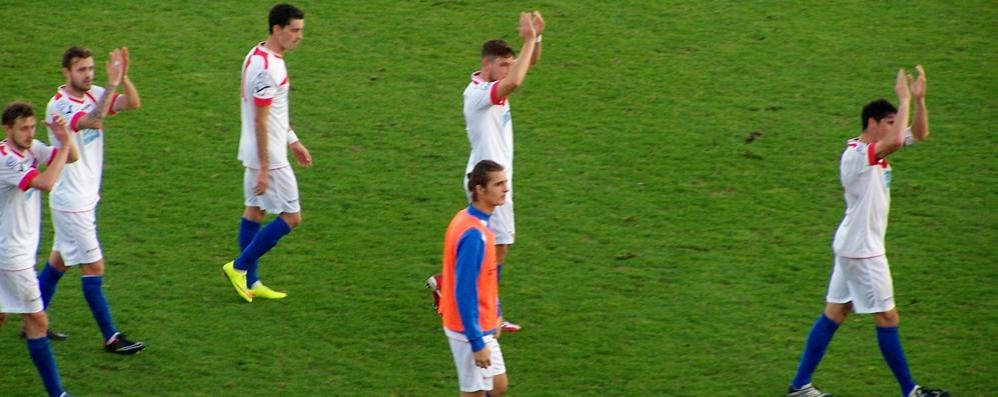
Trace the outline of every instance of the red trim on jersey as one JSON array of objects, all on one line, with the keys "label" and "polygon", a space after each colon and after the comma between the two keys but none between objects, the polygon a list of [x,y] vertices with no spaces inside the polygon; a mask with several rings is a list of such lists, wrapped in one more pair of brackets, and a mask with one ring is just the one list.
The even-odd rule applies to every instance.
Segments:
[{"label": "red trim on jersey", "polygon": [[81,111],[81,112],[74,114],[70,121],[69,126],[73,131],[78,131],[78,123],[81,118],[86,115],[86,113]]},{"label": "red trim on jersey", "polygon": [[85,102],[83,99],[79,99],[75,98],[70,95],[67,95],[67,98],[71,101],[79,104],[83,104]]},{"label": "red trim on jersey", "polygon": [[289,75],[286,75],[284,79],[280,84],[280,86],[283,86],[289,83]]},{"label": "red trim on jersey", "polygon": [[39,174],[37,169],[32,168],[22,179],[18,184],[18,188],[22,191],[26,191],[30,188],[30,184],[34,178],[36,178]]},{"label": "red trim on jersey", "polygon": [[6,155],[5,147],[6,145],[6,141],[4,140],[5,141],[0,141],[0,155]]},{"label": "red trim on jersey", "polygon": [[115,92],[113,97],[112,98],[112,102],[109,109],[108,115],[113,115],[117,113],[115,109],[116,103],[118,99],[121,95],[116,92]]},{"label": "red trim on jersey", "polygon": [[62,96],[63,96],[61,92],[57,91],[57,92],[53,98],[54,100],[58,100],[62,98]]},{"label": "red trim on jersey", "polygon": [[53,148],[53,150],[47,163],[46,162],[46,166],[49,166],[53,161],[57,154],[59,149],[57,148]]},{"label": "red trim on jersey", "polygon": [[878,164],[878,161],[876,157],[876,142],[874,142],[869,144],[867,148],[868,152],[867,153],[868,165],[872,166]]},{"label": "red trim on jersey", "polygon": [[257,107],[263,107],[270,106],[272,102],[273,98],[262,98],[254,97],[254,102]]},{"label": "red trim on jersey", "polygon": [[264,50],[259,46],[257,47],[256,47],[254,52],[252,56],[260,56],[263,58],[264,62],[264,68],[265,70],[269,69],[269,61],[268,57],[269,53]]},{"label": "red trim on jersey", "polygon": [[500,82],[495,82],[490,89],[490,96],[491,102],[495,105],[504,105],[507,97],[498,98],[497,93],[497,89]]},{"label": "red trim on jersey", "polygon": [[91,101],[96,103],[98,101],[88,92],[87,92],[84,93],[86,97],[89,97]]},{"label": "red trim on jersey", "polygon": [[9,144],[5,139],[3,146],[0,146],[0,148],[5,147],[5,146],[9,148],[11,152],[21,158],[25,157],[16,149],[12,146],[9,146]]}]

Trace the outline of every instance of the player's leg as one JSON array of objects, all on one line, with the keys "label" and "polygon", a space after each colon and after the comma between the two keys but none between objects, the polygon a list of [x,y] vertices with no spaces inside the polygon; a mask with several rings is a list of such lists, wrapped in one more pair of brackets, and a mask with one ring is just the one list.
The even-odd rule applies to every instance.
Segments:
[{"label": "player's leg", "polygon": [[[494,211],[490,220],[490,227],[495,232],[496,250],[497,276],[501,283],[503,270],[507,261],[509,250],[511,246],[515,241],[515,221],[513,209],[512,194],[510,192],[504,205],[497,207]],[[502,331],[511,333],[520,331],[523,327],[512,322],[504,320],[501,325]],[[502,315],[502,308],[500,304],[500,315]]]},{"label": "player's leg", "polygon": [[59,281],[68,269],[63,260],[59,251],[53,250],[50,254],[49,259],[42,270],[38,275],[40,289],[42,294],[43,306],[47,309],[55,293]]},{"label": "player's leg", "polygon": [[0,271],[0,308],[9,313],[18,313],[22,315],[22,324],[29,354],[41,377],[49,396],[59,396],[64,392],[62,388],[55,362],[46,333],[48,326],[48,321],[44,311],[38,286],[38,280],[33,267],[29,267],[21,270],[9,271]]},{"label": "player's leg", "polygon": [[103,290],[103,282],[105,271],[105,261],[102,257],[95,262],[80,264],[81,272],[81,281],[83,293],[93,316],[99,327],[103,337],[105,351],[121,354],[134,354],[144,349],[144,342],[131,341],[116,328],[113,321],[111,311]]},{"label": "player's leg", "polygon": [[[247,264],[255,262],[277,245],[280,240],[300,224],[302,219],[297,182],[292,167],[269,170],[270,184],[266,193],[261,196],[257,196],[261,208],[266,211],[280,214],[277,218],[270,222],[262,228],[234,262],[235,268],[247,268]],[[253,297],[259,297],[273,299],[280,299],[286,297],[286,293],[274,291],[264,285],[258,278],[257,280],[247,280],[247,285]]]},{"label": "player's leg", "polygon": [[[239,235],[240,252],[246,249],[260,230],[261,224],[267,213],[258,207],[248,207],[245,208],[243,216],[241,220]],[[258,261],[244,265],[245,269],[236,268],[246,272],[247,288],[259,279],[258,270]]]},{"label": "player's leg", "polygon": [[27,347],[31,358],[38,371],[49,396],[61,396],[64,392],[54,356],[52,352],[46,332],[48,328],[48,321],[44,311],[40,311],[33,313],[26,313],[21,315],[27,337]]},{"label": "player's leg", "polygon": [[787,396],[807,396],[812,395],[819,396],[824,395],[811,385],[811,378],[822,359],[840,324],[847,318],[852,306],[851,302],[852,298],[847,282],[851,270],[842,262],[842,258],[836,257],[832,275],[829,281],[825,308],[823,312],[814,323],[809,331],[797,370],[788,390]]}]

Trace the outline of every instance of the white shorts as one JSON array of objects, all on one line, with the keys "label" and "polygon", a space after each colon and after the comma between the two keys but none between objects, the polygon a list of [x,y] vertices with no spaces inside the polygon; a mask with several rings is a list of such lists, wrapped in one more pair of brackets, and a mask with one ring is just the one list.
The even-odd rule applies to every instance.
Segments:
[{"label": "white shorts", "polygon": [[489,391],[493,389],[493,377],[507,373],[500,346],[498,342],[493,335],[487,335],[482,338],[486,349],[490,349],[490,355],[491,364],[489,368],[484,369],[475,365],[471,344],[467,340],[463,334],[445,329],[448,339],[458,374],[459,388],[461,392]]},{"label": "white shorts", "polygon": [[299,213],[301,210],[300,206],[298,186],[292,166],[268,170],[269,183],[267,190],[263,195],[259,196],[254,193],[258,169],[246,168],[244,175],[244,189],[245,207],[257,207],[271,214],[292,213]]},{"label": "white shorts", "polygon": [[852,302],[853,311],[857,313],[879,313],[889,311],[895,307],[892,278],[886,256],[882,255],[874,258],[856,259],[836,256],[834,267],[829,283],[826,301],[830,303],[847,303]]},{"label": "white shorts", "polygon": [[[513,197],[513,193],[511,189],[507,194],[505,202],[502,206],[496,207],[489,220],[489,227],[495,234],[495,243],[498,245],[512,245],[515,241],[515,223]],[[470,203],[472,200],[471,193],[466,191],[466,195]]]},{"label": "white shorts", "polygon": [[55,236],[53,244],[53,251],[59,252],[66,266],[71,266],[82,264],[88,264],[96,262],[103,258],[101,247],[97,236],[96,209],[77,212],[66,212],[52,209],[52,221],[55,231]]},{"label": "white shorts", "polygon": [[37,313],[43,311],[43,305],[37,277],[33,266],[19,270],[0,270],[0,313],[18,313],[22,314],[31,313]]}]

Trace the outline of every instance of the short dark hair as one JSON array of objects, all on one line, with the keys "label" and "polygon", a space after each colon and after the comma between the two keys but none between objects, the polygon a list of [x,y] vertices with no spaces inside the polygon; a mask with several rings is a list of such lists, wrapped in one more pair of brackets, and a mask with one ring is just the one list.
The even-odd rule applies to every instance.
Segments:
[{"label": "short dark hair", "polygon": [[862,125],[861,132],[867,128],[867,122],[871,117],[877,122],[879,122],[887,116],[897,113],[897,109],[888,100],[880,98],[869,103],[862,109],[861,120]]},{"label": "short dark hair", "polygon": [[269,12],[269,17],[268,34],[272,34],[274,25],[282,27],[282,28],[286,26],[294,19],[304,19],[304,12],[300,9],[292,5],[284,3],[273,5]]},{"label": "short dark hair", "polygon": [[16,101],[7,105],[4,109],[2,115],[2,124],[9,127],[12,127],[17,119],[25,117],[33,117],[35,114],[30,103],[22,101]]},{"label": "short dark hair", "polygon": [[487,186],[489,181],[489,173],[503,170],[504,168],[499,164],[490,160],[482,160],[475,165],[470,173],[468,173],[468,181],[467,188],[469,192],[471,192],[473,201],[476,197],[476,187],[480,185],[483,186]]},{"label": "short dark hair", "polygon": [[504,40],[489,40],[482,45],[481,54],[482,58],[504,58],[512,56],[515,56],[515,52]]},{"label": "short dark hair", "polygon": [[86,48],[77,46],[72,46],[65,51],[63,56],[62,63],[63,68],[70,69],[72,66],[72,60],[78,58],[83,59],[92,57],[92,54],[90,50]]}]

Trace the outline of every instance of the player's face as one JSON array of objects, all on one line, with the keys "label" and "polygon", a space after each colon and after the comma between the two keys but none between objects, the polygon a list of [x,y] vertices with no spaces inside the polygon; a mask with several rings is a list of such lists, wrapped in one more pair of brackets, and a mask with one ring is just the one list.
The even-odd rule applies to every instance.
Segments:
[{"label": "player's face", "polygon": [[66,77],[68,83],[74,91],[80,91],[85,92],[90,90],[93,82],[94,72],[94,61],[92,57],[86,58],[74,58],[69,69],[63,68],[63,73]]},{"label": "player's face", "polygon": [[16,118],[12,126],[4,125],[4,129],[7,135],[8,140],[13,143],[18,150],[23,151],[30,148],[34,139],[36,130],[36,120],[34,116]]},{"label": "player's face", "polygon": [[493,207],[504,205],[507,193],[509,192],[508,181],[504,171],[495,171],[489,173],[489,180],[485,187],[477,187],[476,197],[479,201],[488,206]]},{"label": "player's face", "polygon": [[507,75],[515,59],[511,56],[501,58],[486,58],[483,68],[484,73],[490,82],[504,79]]},{"label": "player's face", "polygon": [[295,49],[303,37],[304,19],[291,19],[287,26],[282,27],[278,26],[274,33],[280,45],[284,51]]}]

